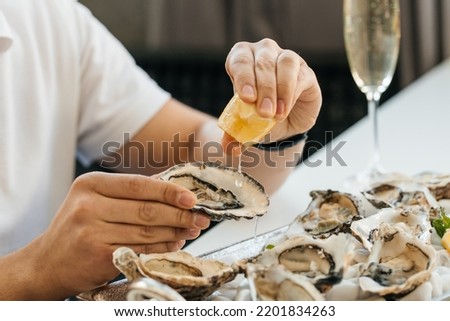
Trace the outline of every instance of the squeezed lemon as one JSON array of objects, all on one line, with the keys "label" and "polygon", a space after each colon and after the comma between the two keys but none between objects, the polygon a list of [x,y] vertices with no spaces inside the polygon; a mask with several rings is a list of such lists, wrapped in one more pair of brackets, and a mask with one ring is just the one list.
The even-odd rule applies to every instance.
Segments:
[{"label": "squeezed lemon", "polygon": [[245,103],[235,94],[229,102],[220,116],[218,120],[218,126],[228,134],[242,144],[250,143],[256,143],[261,141],[265,135],[267,135],[277,122],[272,118],[264,118],[259,115],[256,110],[256,104]]},{"label": "squeezed lemon", "polygon": [[441,241],[444,248],[449,252],[450,252],[450,229],[448,229],[443,236]]}]

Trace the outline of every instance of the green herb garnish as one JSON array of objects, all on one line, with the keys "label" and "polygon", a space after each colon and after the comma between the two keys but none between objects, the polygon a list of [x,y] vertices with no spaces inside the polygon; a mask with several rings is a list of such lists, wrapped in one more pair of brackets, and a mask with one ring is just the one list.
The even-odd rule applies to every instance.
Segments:
[{"label": "green herb garnish", "polygon": [[445,233],[447,229],[450,229],[450,217],[447,216],[443,207],[441,207],[440,210],[440,217],[432,221],[432,225],[435,229],[437,234],[442,238]]},{"label": "green herb garnish", "polygon": [[269,250],[274,248],[276,246],[272,244],[267,244],[269,245],[266,245],[265,249]]}]

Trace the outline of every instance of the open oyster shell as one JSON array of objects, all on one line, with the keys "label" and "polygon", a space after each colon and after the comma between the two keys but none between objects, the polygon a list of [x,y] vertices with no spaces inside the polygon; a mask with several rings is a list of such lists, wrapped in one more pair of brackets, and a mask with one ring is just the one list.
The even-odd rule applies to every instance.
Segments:
[{"label": "open oyster shell", "polygon": [[437,174],[427,173],[425,174],[417,175],[415,178],[417,182],[426,186],[437,201],[444,200],[442,199],[449,200],[450,198],[450,174]]},{"label": "open oyster shell", "polygon": [[398,229],[410,234],[427,244],[431,244],[431,233],[432,229],[428,213],[423,208],[417,207],[410,208],[383,208],[377,213],[352,223],[351,228],[353,235],[363,243],[364,247],[370,250],[382,223],[388,223],[392,225],[396,225]]},{"label": "open oyster shell", "polygon": [[176,183],[187,188],[195,193],[197,197],[197,203],[192,210],[204,211],[212,220],[219,221],[226,219],[233,219],[238,220],[242,218],[251,219],[257,216],[262,216],[267,212],[269,204],[269,198],[262,185],[249,175],[234,168],[226,167],[216,163],[208,163],[194,162],[174,166],[159,175],[159,179]]},{"label": "open oyster shell", "polygon": [[342,279],[345,271],[352,258],[352,252],[354,245],[351,234],[342,233],[338,235],[333,235],[326,239],[316,239],[306,235],[290,238],[270,249],[266,249],[256,257],[234,263],[240,271],[247,273],[247,268],[249,264],[253,264],[263,267],[268,267],[274,265],[281,265],[292,273],[302,275],[308,278],[321,293],[327,292],[334,284],[339,283]]},{"label": "open oyster shell", "polygon": [[269,301],[314,301],[325,300],[324,297],[316,287],[311,282],[308,278],[302,275],[296,274],[289,271],[282,265],[274,265],[266,267],[260,265],[250,264],[247,267],[247,276],[252,300]]},{"label": "open oyster shell", "polygon": [[305,211],[296,217],[296,219],[291,223],[287,232],[288,237],[303,234],[308,234],[314,237],[322,238],[326,238],[333,234],[337,234],[342,232],[346,233],[350,233],[350,227],[353,221],[363,218],[364,210],[361,200],[352,194],[340,192],[332,190],[315,190],[310,192],[312,200]]},{"label": "open oyster shell", "polygon": [[409,180],[405,181],[392,181],[380,183],[361,193],[366,197],[366,199],[370,202],[378,209],[390,207],[397,208],[410,208],[417,207],[427,211],[430,219],[436,218],[438,214],[438,210],[439,206],[436,200],[430,192],[430,191],[426,186],[412,181]]},{"label": "open oyster shell", "polygon": [[359,279],[359,283],[362,290],[377,294],[388,300],[395,300],[401,298],[414,290],[422,284],[430,279],[432,271],[436,263],[436,252],[431,245],[427,245],[414,236],[413,236],[394,225],[386,223],[381,223],[377,239],[372,247],[366,268]]},{"label": "open oyster shell", "polygon": [[203,259],[193,256],[187,252],[183,251],[171,252],[156,254],[141,254],[138,256],[132,249],[125,247],[120,247],[113,254],[113,263],[127,278],[131,282],[144,277],[150,278],[167,285],[174,289],[187,300],[202,300],[212,293],[223,284],[234,279],[236,275],[236,271],[230,266],[220,261],[209,259]]},{"label": "open oyster shell", "polygon": [[176,291],[167,285],[150,278],[138,278],[130,284],[126,298],[129,301],[145,301],[149,300],[168,301],[185,301],[184,297],[183,297]]}]

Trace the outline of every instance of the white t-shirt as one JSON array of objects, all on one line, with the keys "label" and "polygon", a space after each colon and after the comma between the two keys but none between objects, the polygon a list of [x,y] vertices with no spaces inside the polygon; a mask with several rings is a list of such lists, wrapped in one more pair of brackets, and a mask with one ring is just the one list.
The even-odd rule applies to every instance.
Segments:
[{"label": "white t-shirt", "polygon": [[86,165],[102,156],[102,145],[109,141],[123,142],[126,132],[133,136],[171,97],[141,70],[119,42],[97,21],[85,7],[71,0],[0,0],[0,256],[28,243],[48,226],[67,193],[73,180],[76,154]]}]

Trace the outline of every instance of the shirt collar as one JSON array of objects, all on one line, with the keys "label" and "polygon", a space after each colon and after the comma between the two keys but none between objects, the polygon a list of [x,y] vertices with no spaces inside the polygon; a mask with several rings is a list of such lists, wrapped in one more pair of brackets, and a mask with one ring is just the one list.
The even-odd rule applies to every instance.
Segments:
[{"label": "shirt collar", "polygon": [[10,27],[5,18],[5,17],[1,11],[0,14],[0,54],[8,50],[11,46],[13,42],[13,38],[12,33]]}]

